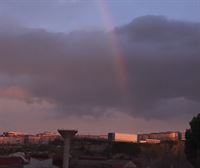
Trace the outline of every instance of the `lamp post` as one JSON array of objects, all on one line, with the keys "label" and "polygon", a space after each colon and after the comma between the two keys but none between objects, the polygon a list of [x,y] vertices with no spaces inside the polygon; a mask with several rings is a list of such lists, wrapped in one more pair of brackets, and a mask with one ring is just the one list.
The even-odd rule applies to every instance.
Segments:
[{"label": "lamp post", "polygon": [[61,136],[63,137],[64,141],[64,146],[63,161],[63,168],[69,168],[69,157],[70,153],[69,155],[70,149],[70,142],[71,138],[75,137],[73,136],[79,131],[75,130],[69,130],[59,129],[58,131]]}]

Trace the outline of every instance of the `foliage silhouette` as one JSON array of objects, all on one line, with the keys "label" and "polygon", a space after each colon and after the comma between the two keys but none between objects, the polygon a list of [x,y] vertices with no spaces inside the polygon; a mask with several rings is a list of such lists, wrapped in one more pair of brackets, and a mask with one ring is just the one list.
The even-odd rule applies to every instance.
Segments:
[{"label": "foliage silhouette", "polygon": [[195,118],[194,116],[191,122],[190,120],[190,129],[186,130],[186,134],[185,135],[186,139],[185,144],[185,151],[188,161],[192,164],[194,168],[200,168],[200,114],[198,114]]}]

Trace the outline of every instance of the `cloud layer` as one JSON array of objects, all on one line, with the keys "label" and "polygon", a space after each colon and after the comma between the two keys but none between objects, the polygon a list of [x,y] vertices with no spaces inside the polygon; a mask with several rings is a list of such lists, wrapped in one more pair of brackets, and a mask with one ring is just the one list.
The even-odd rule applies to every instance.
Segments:
[{"label": "cloud layer", "polygon": [[[158,16],[146,16],[137,18],[128,24],[117,28],[111,32],[95,31],[91,32],[81,31],[72,32],[68,34],[60,33],[52,33],[37,29],[17,28],[17,31],[12,32],[4,27],[0,34],[0,97],[8,99],[12,98],[22,100],[30,103],[49,102],[56,106],[55,112],[63,114],[74,114],[83,115],[87,114],[96,116],[101,115],[109,111],[117,111],[130,113],[131,115],[143,118],[157,118],[162,119],[168,117],[190,115],[197,113],[200,109],[200,78],[199,74],[200,70],[200,23],[195,23],[171,20]],[[122,56],[126,71],[126,79],[128,83],[126,90],[120,87],[118,76],[121,68],[117,66],[115,60],[116,56],[111,47],[111,34],[114,34],[119,44],[118,46],[122,52]]]}]

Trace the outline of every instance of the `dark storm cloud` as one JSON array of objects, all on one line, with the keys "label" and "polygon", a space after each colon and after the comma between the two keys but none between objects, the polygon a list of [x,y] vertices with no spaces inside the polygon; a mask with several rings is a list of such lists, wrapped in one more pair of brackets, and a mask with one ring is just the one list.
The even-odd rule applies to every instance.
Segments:
[{"label": "dark storm cloud", "polygon": [[[130,24],[114,29],[122,51],[127,71],[128,88],[124,91],[120,87],[117,75],[115,60],[115,56],[112,51],[110,43],[109,33],[99,31],[91,32],[80,31],[67,34],[59,33],[50,33],[43,30],[22,28],[16,32],[12,33],[8,32],[1,33],[0,40],[0,71],[1,75],[0,86],[5,88],[5,79],[9,87],[15,88],[15,92],[14,97],[16,98],[19,92],[22,98],[29,96],[33,98],[44,99],[56,104],[60,112],[84,114],[87,113],[96,115],[106,111],[115,109],[121,111],[127,111],[136,116],[147,118],[157,118],[170,117],[176,115],[184,115],[188,113],[197,113],[200,109],[200,78],[199,74],[200,70],[200,24],[180,21],[168,20],[164,17],[146,16],[133,20]],[[12,89],[8,89],[9,97]],[[1,95],[8,95],[5,91]],[[18,88],[21,92],[16,91]]]}]

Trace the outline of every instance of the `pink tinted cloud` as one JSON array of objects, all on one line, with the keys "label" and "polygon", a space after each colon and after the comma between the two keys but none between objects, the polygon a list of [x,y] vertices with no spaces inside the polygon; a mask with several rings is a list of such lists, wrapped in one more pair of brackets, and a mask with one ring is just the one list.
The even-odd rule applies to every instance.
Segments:
[{"label": "pink tinted cloud", "polygon": [[9,86],[11,87],[4,88],[0,88],[0,97],[3,98],[8,98],[15,99],[24,100],[30,97],[30,95],[27,90],[21,87],[17,86]]}]

